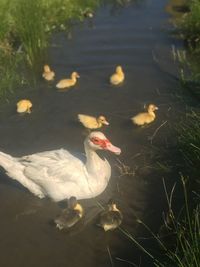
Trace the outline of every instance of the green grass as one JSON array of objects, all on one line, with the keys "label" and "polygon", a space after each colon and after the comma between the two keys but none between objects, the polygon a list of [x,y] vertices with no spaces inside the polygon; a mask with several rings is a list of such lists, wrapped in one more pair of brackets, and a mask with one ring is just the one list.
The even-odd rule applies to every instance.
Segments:
[{"label": "green grass", "polygon": [[[145,247],[141,245],[139,241],[128,232],[120,227],[121,232],[137,247],[145,254],[149,257],[156,267],[200,267],[200,207],[199,203],[200,199],[200,196],[198,196],[197,204],[191,209],[191,206],[188,199],[188,195],[186,181],[184,177],[181,177],[182,182],[182,186],[184,198],[184,202],[183,207],[181,213],[176,217],[172,209],[172,203],[175,186],[172,189],[171,193],[168,195],[166,188],[164,183],[168,205],[168,212],[165,221],[163,225],[165,229],[166,236],[162,236],[153,233],[149,227],[139,219],[137,220],[152,236],[163,253],[163,255],[158,257],[158,253],[155,255],[151,252]],[[163,241],[163,238],[171,235],[175,237],[175,239],[173,242],[173,248],[169,247],[167,243]]]},{"label": "green grass", "polygon": [[[193,111],[193,110],[186,114],[175,128],[178,136],[177,139],[177,153],[178,157],[170,168],[171,175],[176,175],[171,170],[175,169],[175,173],[177,173],[177,162],[179,167],[178,170],[185,174],[180,174],[181,188],[179,181],[174,185],[171,190],[168,190],[163,178],[163,185],[166,197],[167,207],[164,218],[163,223],[157,233],[153,232],[148,225],[147,225],[138,218],[137,221],[146,230],[150,233],[150,238],[155,241],[154,252],[146,246],[145,246],[136,238],[124,229],[120,228],[121,232],[138,248],[146,255],[147,255],[156,267],[200,267],[200,196],[199,192],[200,184],[199,168],[200,164],[200,111]],[[161,162],[158,167],[159,171],[168,175],[168,168],[163,168],[164,161],[161,156]],[[165,161],[167,156],[165,155]]]},{"label": "green grass", "polygon": [[194,50],[199,53],[200,53],[200,0],[190,0],[188,3],[190,11],[183,16],[183,19],[181,25],[182,31],[182,35],[183,33],[184,37],[188,42],[189,46],[196,49]]},{"label": "green grass", "polygon": [[[0,97],[2,96],[7,92],[15,91],[14,89],[19,83],[19,77],[24,76],[23,79],[29,80],[32,75],[32,81],[36,81],[37,74],[41,76],[42,69],[47,57],[47,49],[49,45],[49,40],[51,35],[54,31],[67,30],[75,23],[84,19],[87,12],[92,12],[102,3],[107,3],[123,5],[123,1],[119,0],[110,0],[106,1],[100,0],[32,0],[0,0],[0,19],[1,23],[0,32],[0,69],[6,68],[4,69],[0,77]],[[28,76],[24,75],[23,69],[27,72]],[[19,65],[19,59],[22,59]]]},{"label": "green grass", "polygon": [[44,62],[45,54],[45,48],[47,48],[48,42],[48,36],[45,31],[45,20],[43,16],[43,8],[42,1],[38,0],[30,1],[32,0],[19,0],[15,2],[15,6],[13,9],[13,17],[15,24],[15,34],[19,39],[26,56],[27,61],[32,68],[37,66],[39,63]]},{"label": "green grass", "polygon": [[[183,5],[187,4],[188,10],[182,15],[182,19],[179,19],[177,23],[180,35],[186,42],[187,56],[184,63],[179,61],[182,65],[180,73],[180,78],[181,82],[184,81],[182,84],[185,88],[190,90],[193,93],[200,99],[200,63],[199,65],[200,59],[200,0],[189,0],[187,1],[183,1]],[[184,68],[187,74],[185,77],[185,73]],[[189,71],[189,77],[188,74],[188,69]]]},{"label": "green grass", "polygon": [[186,116],[178,126],[177,131],[179,135],[178,140],[179,148],[183,156],[183,158],[188,169],[188,172],[190,172],[199,178],[197,175],[199,174],[200,158],[200,112],[194,111],[193,111],[188,114],[186,114]]},{"label": "green grass", "polygon": [[[0,84],[0,97],[4,96],[7,92],[13,92],[22,82],[30,79],[30,72],[33,77],[37,73],[41,75],[42,66],[46,61],[47,56],[46,53],[49,43],[49,38],[54,31],[59,30],[67,30],[71,26],[72,22],[83,20],[86,11],[90,12],[99,6],[101,0],[33,0],[0,0],[0,19],[1,23],[0,32]],[[23,75],[29,73],[29,76]]]},{"label": "green grass", "polygon": [[24,81],[23,76],[19,76],[21,75],[16,71],[19,66],[20,62],[22,62],[22,59],[20,55],[14,55],[16,56],[0,54],[0,64],[1,62],[0,71],[0,97],[4,97],[7,96],[8,92],[11,93],[13,93],[14,88],[19,88],[23,82]]},{"label": "green grass", "polygon": [[196,267],[200,266],[200,212],[199,197],[196,206],[191,209],[191,203],[189,203],[186,183],[186,179],[182,176],[182,184],[184,199],[184,205],[182,210],[181,215],[179,213],[179,218],[175,218],[169,199],[167,197],[169,208],[169,218],[167,223],[165,223],[165,226],[168,227],[169,233],[172,233],[176,235],[176,244],[173,250],[166,247],[164,243],[162,246],[165,250],[165,262],[156,261],[155,266],[164,267],[168,266],[187,267]]}]

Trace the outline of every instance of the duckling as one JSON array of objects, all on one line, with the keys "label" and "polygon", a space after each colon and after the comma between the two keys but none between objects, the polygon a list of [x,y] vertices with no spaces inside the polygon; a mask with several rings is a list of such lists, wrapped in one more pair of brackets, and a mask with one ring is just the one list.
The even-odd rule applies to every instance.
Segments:
[{"label": "duckling", "polygon": [[61,215],[57,217],[54,221],[56,225],[57,228],[59,228],[59,230],[65,229],[69,229],[70,228],[80,221],[83,216],[83,210],[82,206],[78,203],[76,197],[73,196],[69,198],[68,203],[68,207],[62,211]]},{"label": "duckling", "polygon": [[53,80],[55,76],[55,72],[50,69],[49,65],[44,65],[44,71],[42,75],[43,78],[48,81],[52,81]]},{"label": "duckling", "polygon": [[24,112],[28,113],[31,113],[31,109],[32,105],[31,101],[26,99],[22,99],[24,100],[20,100],[17,104],[17,112],[20,113],[26,113]]},{"label": "duckling", "polygon": [[82,114],[78,114],[78,118],[81,123],[82,123],[85,128],[92,129],[96,129],[100,128],[104,125],[109,125],[109,122],[107,122],[106,118],[103,116],[102,115],[96,118],[95,117]]},{"label": "duckling", "polygon": [[125,77],[124,73],[121,66],[117,66],[116,69],[116,74],[115,72],[112,76],[111,74],[110,81],[110,83],[114,85],[117,85],[123,82]]},{"label": "duckling", "polygon": [[71,75],[71,78],[67,79],[63,79],[58,82],[56,86],[57,88],[62,89],[68,88],[74,86],[76,84],[77,80],[77,78],[80,78],[79,74],[77,72],[73,72]]},{"label": "duckling", "polygon": [[158,107],[153,104],[150,104],[148,107],[147,112],[140,113],[137,115],[131,118],[132,122],[137,125],[141,126],[145,124],[148,124],[154,121],[156,117],[155,113],[153,112],[156,110],[158,110]]},{"label": "duckling", "polygon": [[94,16],[94,15],[90,9],[86,9],[83,13],[83,16],[87,18],[93,18]]},{"label": "duckling", "polygon": [[112,200],[110,200],[108,204],[108,205],[107,209],[100,213],[100,216],[98,225],[104,229],[104,231],[113,230],[117,228],[122,222],[123,217],[121,211],[117,208],[116,203]]}]

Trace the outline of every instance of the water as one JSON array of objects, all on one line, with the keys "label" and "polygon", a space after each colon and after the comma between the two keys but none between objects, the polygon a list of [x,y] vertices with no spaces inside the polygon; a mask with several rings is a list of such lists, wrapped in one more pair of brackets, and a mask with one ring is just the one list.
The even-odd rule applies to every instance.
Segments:
[{"label": "water", "polygon": [[[37,266],[60,267],[91,267],[112,266],[108,251],[111,253],[114,266],[133,266],[129,263],[115,258],[117,257],[145,267],[151,265],[147,257],[141,257],[141,252],[118,230],[113,232],[105,233],[95,225],[95,216],[99,210],[99,203],[104,205],[110,197],[114,197],[124,216],[122,227],[136,237],[143,237],[147,235],[143,228],[135,221],[138,217],[156,231],[162,222],[162,211],[166,208],[166,204],[162,182],[163,172],[157,172],[152,167],[159,158],[159,151],[155,161],[155,147],[167,149],[169,144],[173,142],[173,130],[169,127],[172,122],[178,121],[181,113],[184,109],[182,102],[175,97],[178,84],[176,77],[177,72],[171,57],[171,48],[173,44],[180,47],[181,43],[169,36],[167,23],[168,17],[164,9],[167,1],[142,0],[144,1],[131,2],[124,7],[106,5],[98,10],[93,19],[73,27],[70,34],[58,33],[53,36],[49,53],[49,61],[56,74],[56,81],[64,77],[68,77],[72,71],[78,71],[81,77],[75,87],[67,92],[60,93],[55,90],[55,82],[50,86],[41,79],[37,90],[21,93],[1,110],[0,119],[0,128],[1,150],[15,156],[20,156],[36,152],[56,149],[63,147],[71,151],[83,152],[83,143],[85,131],[76,121],[78,113],[97,115],[101,114],[105,115],[110,123],[110,127],[102,128],[106,135],[113,143],[123,149],[120,157],[104,154],[112,166],[112,178],[105,192],[95,199],[81,201],[86,210],[86,217],[83,224],[69,233],[58,231],[51,223],[65,203],[54,203],[47,199],[41,200],[35,197],[18,184],[12,181],[2,172],[0,182],[0,225],[1,233],[0,252],[0,266],[5,267]],[[146,128],[137,128],[132,126],[128,120],[136,113],[143,110],[144,104],[153,103],[159,106],[156,121]],[[108,79],[118,64],[122,65],[126,75],[126,79],[123,85],[116,88],[109,85]],[[33,103],[33,111],[30,115],[20,116],[14,112],[17,99],[24,98],[30,98]],[[115,165],[122,166],[120,162],[131,167],[132,175],[120,175],[119,168]],[[171,184],[175,181],[177,177],[171,177]],[[146,244],[153,248],[151,242]],[[149,138],[153,136],[152,143]]]}]

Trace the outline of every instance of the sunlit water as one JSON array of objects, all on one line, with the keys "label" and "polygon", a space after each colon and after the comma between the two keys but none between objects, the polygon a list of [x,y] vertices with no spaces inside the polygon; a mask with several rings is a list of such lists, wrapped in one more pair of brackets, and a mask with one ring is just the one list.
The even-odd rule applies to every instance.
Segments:
[{"label": "sunlit water", "polygon": [[[111,126],[101,129],[111,141],[122,149],[122,154],[118,157],[107,153],[103,154],[110,162],[113,170],[110,182],[104,193],[95,199],[80,202],[85,206],[86,217],[82,224],[68,233],[57,230],[51,222],[65,204],[54,203],[48,199],[40,200],[20,186],[12,181],[2,172],[0,183],[0,252],[0,266],[5,267],[39,266],[54,267],[92,267],[111,266],[111,255],[114,266],[133,266],[121,260],[129,261],[144,267],[151,266],[147,259],[141,258],[141,252],[118,230],[106,233],[96,226],[96,215],[100,209],[100,204],[104,205],[111,197],[115,199],[124,216],[122,227],[136,237],[145,237],[144,229],[135,221],[138,217],[155,230],[160,226],[162,218],[162,212],[166,204],[162,182],[163,173],[157,174],[152,167],[154,163],[154,147],[167,149],[168,145],[173,139],[173,132],[169,127],[171,122],[177,120],[182,108],[182,104],[175,96],[178,83],[176,79],[177,74],[171,55],[171,45],[181,45],[169,36],[168,29],[168,16],[165,12],[166,1],[145,0],[130,3],[124,7],[114,6],[106,6],[99,9],[92,20],[88,19],[83,23],[72,28],[70,34],[58,33],[53,36],[49,53],[49,61],[56,74],[56,81],[48,84],[41,79],[38,89],[19,96],[6,106],[6,110],[1,109],[0,130],[1,150],[15,156],[19,156],[41,151],[56,149],[63,147],[72,151],[83,153],[83,142],[85,135],[85,131],[77,122],[77,113],[83,113],[93,115],[104,114],[107,118]],[[129,119],[136,113],[143,110],[144,104],[155,103],[159,108],[156,121],[147,127],[141,128],[132,127]],[[68,77],[72,71],[77,71],[81,77],[75,87],[67,92],[58,92],[55,87],[56,82],[59,78]],[[15,102],[22,97],[31,99],[33,103],[33,111],[31,115],[19,116],[15,111]],[[109,83],[109,78],[118,64],[123,66],[126,77],[125,82],[120,87],[112,87]],[[132,175],[121,175],[119,168],[122,163],[131,167],[128,171]]]}]

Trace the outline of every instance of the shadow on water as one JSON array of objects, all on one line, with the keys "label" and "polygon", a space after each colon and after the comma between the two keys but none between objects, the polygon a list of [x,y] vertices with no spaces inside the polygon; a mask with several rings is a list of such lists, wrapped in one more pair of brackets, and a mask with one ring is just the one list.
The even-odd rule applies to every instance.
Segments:
[{"label": "shadow on water", "polygon": [[[150,267],[152,263],[118,230],[106,233],[96,226],[96,216],[101,209],[100,204],[104,206],[111,197],[115,199],[124,216],[122,227],[136,237],[145,237],[147,234],[135,219],[140,218],[154,230],[158,229],[162,219],[162,213],[166,206],[166,202],[162,182],[162,172],[155,172],[152,166],[159,157],[155,157],[154,146],[167,150],[174,134],[168,123],[176,123],[184,110],[182,102],[176,95],[177,80],[170,76],[159,68],[152,55],[152,51],[156,51],[156,55],[162,55],[162,62],[165,62],[165,70],[170,71],[174,67],[170,55],[171,43],[177,42],[169,37],[165,30],[168,17],[164,10],[167,1],[147,1],[130,2],[122,8],[113,9],[106,5],[99,9],[92,21],[87,20],[71,29],[70,36],[64,33],[57,33],[53,36],[49,53],[49,63],[56,72],[56,81],[64,77],[68,77],[72,71],[78,71],[81,77],[74,89],[61,93],[55,90],[55,82],[48,84],[41,79],[38,84],[38,90],[22,93],[7,106],[0,114],[0,128],[1,150],[15,156],[20,156],[42,151],[62,148],[83,153],[83,141],[86,134],[84,129],[77,122],[77,113],[83,113],[93,115],[105,114],[111,126],[101,129],[111,141],[123,149],[120,157],[104,154],[111,164],[112,168],[112,176],[109,184],[105,191],[98,198],[81,201],[86,211],[86,216],[82,225],[68,234],[58,230],[51,223],[66,203],[54,203],[47,199],[41,200],[35,197],[1,173],[0,186],[0,201],[1,205],[0,214],[1,243],[0,248],[1,253],[0,265],[4,267],[34,266],[46,266],[51,267],[60,266],[81,267],[85,266],[90,267],[111,266],[111,256],[114,266],[133,266],[132,262],[139,266]],[[157,120],[147,127],[139,128],[133,127],[129,119],[148,103],[154,103],[159,106]],[[18,116],[14,109],[16,101],[21,97],[30,98],[33,103],[33,110],[30,115]],[[109,77],[113,72],[117,64],[121,64],[125,70],[126,78],[124,83],[119,87],[111,87],[108,82]],[[147,240],[143,242],[153,250],[152,242]],[[173,176],[168,184],[173,184],[177,179]]]}]

